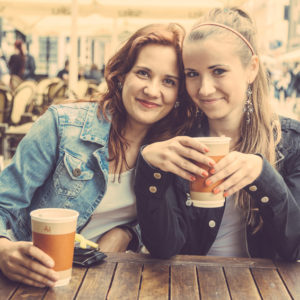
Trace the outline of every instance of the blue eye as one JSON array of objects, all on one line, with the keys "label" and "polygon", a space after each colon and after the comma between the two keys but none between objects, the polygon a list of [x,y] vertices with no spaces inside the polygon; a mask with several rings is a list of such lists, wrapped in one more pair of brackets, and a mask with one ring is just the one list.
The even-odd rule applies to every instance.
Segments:
[{"label": "blue eye", "polygon": [[221,75],[227,71],[221,68],[217,68],[213,70],[213,73],[216,75]]},{"label": "blue eye", "polygon": [[185,74],[186,77],[191,78],[196,77],[200,74],[198,72],[192,71],[187,71]]}]

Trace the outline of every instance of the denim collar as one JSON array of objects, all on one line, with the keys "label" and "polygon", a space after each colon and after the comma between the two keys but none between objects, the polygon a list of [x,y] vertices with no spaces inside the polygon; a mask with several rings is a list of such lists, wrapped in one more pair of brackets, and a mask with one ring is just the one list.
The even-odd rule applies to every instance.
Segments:
[{"label": "denim collar", "polygon": [[107,121],[104,118],[100,120],[97,114],[98,108],[98,103],[94,102],[89,105],[89,106],[81,133],[80,137],[82,140],[90,142],[99,144],[103,146],[107,144],[109,139],[109,135],[111,123]]}]

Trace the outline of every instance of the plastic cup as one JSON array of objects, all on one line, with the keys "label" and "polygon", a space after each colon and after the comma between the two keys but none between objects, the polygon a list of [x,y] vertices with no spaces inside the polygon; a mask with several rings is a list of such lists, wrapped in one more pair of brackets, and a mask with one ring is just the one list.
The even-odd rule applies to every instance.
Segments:
[{"label": "plastic cup", "polygon": [[[207,208],[220,207],[224,206],[225,199],[222,193],[215,194],[211,191],[223,181],[225,180],[221,180],[209,186],[208,187],[205,183],[206,178],[200,176],[196,176],[196,180],[190,184],[190,188],[191,200],[194,206]],[[205,154],[210,157],[216,162],[223,158],[229,151],[230,142],[231,138],[227,137],[197,137],[196,139],[200,142],[204,144],[208,147],[210,151]],[[195,163],[199,166],[209,172],[209,167],[201,163]]]},{"label": "plastic cup", "polygon": [[74,251],[74,244],[77,221],[79,213],[75,210],[59,208],[45,208],[35,210],[30,213],[31,218],[32,234],[33,244],[49,255],[55,262],[53,269],[59,273],[59,280],[56,282],[55,287],[60,286],[67,285],[71,279],[72,271],[72,266]]}]

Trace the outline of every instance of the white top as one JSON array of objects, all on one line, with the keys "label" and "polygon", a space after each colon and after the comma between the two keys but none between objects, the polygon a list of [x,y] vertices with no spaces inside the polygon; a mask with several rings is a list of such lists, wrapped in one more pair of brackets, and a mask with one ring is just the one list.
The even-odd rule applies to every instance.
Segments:
[{"label": "white top", "polygon": [[95,210],[89,222],[86,226],[80,233],[86,238],[95,242],[99,239],[102,234],[115,227],[133,221],[136,217],[136,199],[133,190],[132,173],[134,169],[131,169],[121,174],[120,183],[118,179],[118,175],[115,176],[115,181],[113,181],[114,177],[114,174],[109,174],[108,176],[107,189],[105,194],[99,205]]},{"label": "white top", "polygon": [[225,209],[222,221],[216,239],[212,245],[207,255],[210,256],[240,257],[248,257],[246,248],[245,223],[245,219],[243,213],[240,208],[235,206],[234,201],[234,197],[227,197],[226,202]]}]

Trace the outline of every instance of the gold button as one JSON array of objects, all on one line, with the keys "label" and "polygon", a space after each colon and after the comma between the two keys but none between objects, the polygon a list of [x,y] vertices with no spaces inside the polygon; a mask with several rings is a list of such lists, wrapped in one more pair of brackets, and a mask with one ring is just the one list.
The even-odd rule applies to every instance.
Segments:
[{"label": "gold button", "polygon": [[72,174],[75,176],[73,177],[77,177],[81,175],[81,170],[78,168],[74,168],[76,169],[73,169]]},{"label": "gold button", "polygon": [[261,200],[262,203],[268,203],[269,202],[269,198],[266,196],[264,197],[262,197]]},{"label": "gold button", "polygon": [[157,192],[157,188],[155,186],[151,186],[150,185],[149,190],[151,193],[156,193]]},{"label": "gold button", "polygon": [[214,220],[210,220],[209,222],[209,226],[210,228],[214,228],[216,225],[216,224]]},{"label": "gold button", "polygon": [[257,191],[257,186],[253,185],[249,187],[249,190],[253,192]]},{"label": "gold button", "polygon": [[157,179],[161,179],[162,175],[161,177],[161,174],[156,172],[156,173],[153,174],[154,178]]}]

